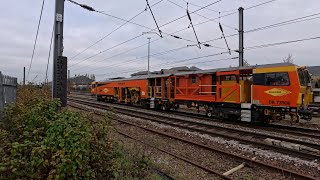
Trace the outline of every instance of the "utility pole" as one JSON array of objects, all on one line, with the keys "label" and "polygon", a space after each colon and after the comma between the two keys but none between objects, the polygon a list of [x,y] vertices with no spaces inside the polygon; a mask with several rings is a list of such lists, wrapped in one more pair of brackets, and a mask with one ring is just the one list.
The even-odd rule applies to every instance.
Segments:
[{"label": "utility pole", "polygon": [[148,39],[148,75],[150,75],[150,42],[151,38],[150,37],[146,38]]},{"label": "utility pole", "polygon": [[25,76],[26,68],[24,66],[23,71],[23,86],[25,86]]},{"label": "utility pole", "polygon": [[55,3],[55,12],[54,19],[55,17],[54,23],[55,21],[54,34],[54,51],[53,56],[54,60],[53,67],[53,71],[52,92],[52,97],[55,98],[59,98],[61,102],[61,106],[64,107],[67,105],[67,58],[62,56],[63,54],[63,33],[64,11],[64,4],[65,0],[56,0]]},{"label": "utility pole", "polygon": [[241,7],[238,9],[239,13],[239,51],[238,49],[239,53],[239,66],[242,67],[244,63],[243,58],[244,60],[244,43],[243,39],[244,34],[243,25],[243,12],[244,8]]}]

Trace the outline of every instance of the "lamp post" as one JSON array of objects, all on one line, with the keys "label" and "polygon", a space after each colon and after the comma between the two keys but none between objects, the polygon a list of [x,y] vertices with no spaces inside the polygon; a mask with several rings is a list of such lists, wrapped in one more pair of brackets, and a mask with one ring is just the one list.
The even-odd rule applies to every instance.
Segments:
[{"label": "lamp post", "polygon": [[[146,38],[148,39],[148,75],[150,75],[150,43],[151,37]],[[143,36],[145,34],[156,34],[160,36],[158,33],[154,32],[142,32]]]}]

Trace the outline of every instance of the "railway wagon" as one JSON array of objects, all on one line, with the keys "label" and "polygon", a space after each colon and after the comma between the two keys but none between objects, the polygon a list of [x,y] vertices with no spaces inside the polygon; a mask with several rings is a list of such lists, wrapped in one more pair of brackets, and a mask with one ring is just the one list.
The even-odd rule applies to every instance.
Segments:
[{"label": "railway wagon", "polygon": [[92,84],[92,89],[91,91],[92,95],[96,95],[98,101],[115,102],[117,102],[137,105],[141,105],[141,99],[147,98],[147,80],[145,79],[112,79],[112,80],[101,82],[96,82]]},{"label": "railway wagon", "polygon": [[225,119],[235,119],[250,122],[268,122],[285,118],[285,115],[290,115],[292,119],[298,120],[300,116],[306,119],[311,119],[311,111],[307,108],[312,99],[312,92],[309,74],[305,67],[299,67],[293,64],[287,63],[279,63],[277,64],[261,65],[245,67],[239,67],[204,70],[188,72],[180,72],[172,74],[147,75],[130,78],[112,80],[96,88],[96,92],[98,100],[116,101],[140,105],[146,107],[165,110],[176,109],[181,105],[185,105],[199,109],[204,108],[208,117],[214,116]]},{"label": "railway wagon", "polygon": [[242,121],[259,121],[268,122],[272,120],[279,120],[284,118],[286,114],[298,120],[299,115],[306,119],[311,119],[311,111],[307,108],[312,100],[312,92],[309,74],[305,67],[299,67],[293,64],[285,63],[264,65],[236,68],[230,68],[202,71],[204,72],[194,72],[191,74],[176,74],[174,77],[176,82],[175,93],[175,103],[184,104],[190,107],[194,107],[198,108],[202,106],[206,109],[207,115],[227,119],[239,119]]}]

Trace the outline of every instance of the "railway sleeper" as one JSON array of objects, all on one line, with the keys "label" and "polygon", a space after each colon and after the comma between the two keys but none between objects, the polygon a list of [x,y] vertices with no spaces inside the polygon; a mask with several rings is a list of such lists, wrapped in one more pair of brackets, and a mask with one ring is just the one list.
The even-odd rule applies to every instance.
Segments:
[{"label": "railway sleeper", "polygon": [[307,151],[312,152],[318,154],[320,154],[320,150],[305,146],[306,145],[303,145],[287,142],[274,139],[268,138],[267,137],[264,141],[264,143],[269,145],[278,146],[290,149],[293,149],[299,151]]}]

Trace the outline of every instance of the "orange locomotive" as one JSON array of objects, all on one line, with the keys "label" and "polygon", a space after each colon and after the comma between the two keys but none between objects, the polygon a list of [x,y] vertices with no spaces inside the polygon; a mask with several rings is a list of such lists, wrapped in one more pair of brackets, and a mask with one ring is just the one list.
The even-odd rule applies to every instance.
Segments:
[{"label": "orange locomotive", "polygon": [[203,107],[209,117],[213,116],[228,119],[238,119],[242,121],[253,122],[268,122],[282,119],[287,115],[298,120],[300,116],[305,119],[311,119],[311,111],[307,108],[312,99],[311,79],[307,70],[303,67],[299,67],[293,64],[287,63],[279,63],[277,64],[261,65],[245,67],[238,67],[182,72],[171,74],[145,75],[121,79],[112,79],[106,82],[98,83],[94,84],[91,92],[97,96],[98,101],[104,101],[128,103],[150,108],[167,110],[172,109],[176,109],[181,105],[185,105],[199,109]]}]

